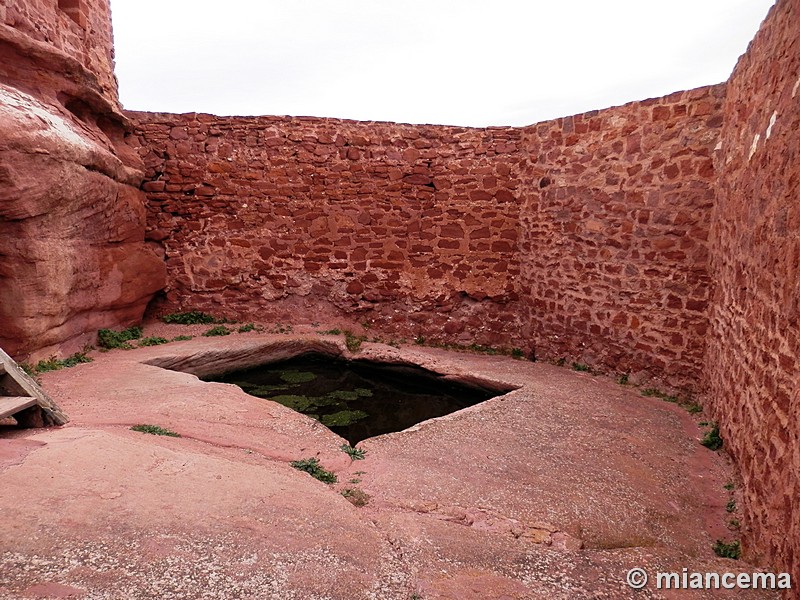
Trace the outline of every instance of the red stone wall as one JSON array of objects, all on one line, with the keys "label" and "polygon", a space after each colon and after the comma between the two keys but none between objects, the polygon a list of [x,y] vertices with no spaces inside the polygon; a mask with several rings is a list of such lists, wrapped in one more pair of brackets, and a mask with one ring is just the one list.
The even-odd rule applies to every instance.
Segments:
[{"label": "red stone wall", "polygon": [[800,134],[800,0],[779,0],[730,79],[724,113],[721,149],[717,157],[718,197],[712,221],[712,275],[716,285],[705,371],[710,382],[710,408],[721,429],[725,444],[740,468],[744,485],[747,521],[751,526],[745,537],[747,555],[793,573],[795,583],[800,578]]},{"label": "red stone wall", "polygon": [[117,102],[117,83],[113,71],[113,41],[109,0],[0,0],[0,27],[12,28],[34,41],[50,46],[60,54],[73,58],[94,75],[103,95],[110,101]]},{"label": "red stone wall", "polygon": [[475,129],[287,117],[221,118],[199,114],[180,115],[129,113],[138,124],[140,146],[146,164],[150,238],[164,244],[170,281],[163,309],[197,308],[228,316],[289,322],[314,322],[346,317],[400,335],[509,346],[520,344],[518,239],[520,131],[508,128]]},{"label": "red stone wall", "polygon": [[723,90],[719,85],[525,128],[476,129],[281,117],[221,118],[204,115],[130,114],[137,123],[142,156],[146,163],[150,238],[164,244],[170,281],[163,310],[198,308],[238,318],[257,315],[278,321],[325,320],[347,315],[387,331],[455,342],[515,346],[548,359],[566,358],[644,378],[667,378],[669,384],[696,388],[702,361],[708,299],[708,216],[714,197],[712,151],[718,140]]},{"label": "red stone wall", "polygon": [[709,216],[714,200],[713,150],[718,141],[724,88],[722,84],[538,124],[524,129],[522,147],[531,157],[524,175],[520,261],[527,320],[540,357],[580,362],[631,375],[631,379],[663,378],[669,386],[695,388],[700,378],[705,341],[710,278],[707,269]]}]

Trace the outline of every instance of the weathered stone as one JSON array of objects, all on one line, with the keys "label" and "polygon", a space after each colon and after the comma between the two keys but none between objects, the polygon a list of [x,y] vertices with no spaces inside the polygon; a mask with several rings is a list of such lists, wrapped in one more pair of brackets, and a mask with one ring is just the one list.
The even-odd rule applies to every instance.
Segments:
[{"label": "weathered stone", "polygon": [[[0,345],[14,356],[73,353],[94,340],[97,329],[128,324],[139,320],[150,297],[166,283],[164,262],[144,243],[144,195],[137,189],[142,179],[142,162],[125,142],[126,119],[119,113],[111,64],[111,36],[107,2],[100,0],[87,0],[92,36],[64,25],[71,20],[54,3],[45,7],[34,4],[18,7],[11,22],[0,26],[0,254],[3,274],[0,278]],[[37,28],[26,26],[32,20]]]}]

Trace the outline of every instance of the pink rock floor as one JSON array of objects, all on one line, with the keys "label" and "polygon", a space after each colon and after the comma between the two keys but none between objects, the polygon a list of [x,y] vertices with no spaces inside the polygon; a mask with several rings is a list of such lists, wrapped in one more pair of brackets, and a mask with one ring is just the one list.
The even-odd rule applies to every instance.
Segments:
[{"label": "pink rock floor", "polygon": [[[753,571],[748,563],[717,558],[711,550],[715,538],[729,538],[726,483],[735,479],[725,457],[699,445],[701,417],[608,379],[540,363],[410,346],[363,345],[360,356],[416,363],[436,371],[503,382],[520,389],[468,409],[399,432],[365,440],[366,460],[353,461],[338,448],[345,441],[313,420],[274,403],[247,395],[234,386],[201,382],[195,375],[144,364],[155,360],[197,373],[286,355],[308,346],[347,355],[342,338],[301,332],[288,335],[237,334],[125,351],[91,352],[95,362],[42,375],[43,385],[72,420],[66,427],[43,430],[19,430],[7,421],[0,425],[0,600],[34,598],[131,599],[424,599],[777,598],[763,591],[720,593],[633,591],[625,585],[625,573],[634,566],[654,571]],[[314,456],[337,474],[340,483],[328,486],[289,466],[289,461]],[[129,430],[137,423],[155,424],[180,432],[181,438],[158,437]],[[198,334],[208,328],[152,325],[146,335]],[[356,487],[370,496],[366,506],[355,507],[340,492]]]}]

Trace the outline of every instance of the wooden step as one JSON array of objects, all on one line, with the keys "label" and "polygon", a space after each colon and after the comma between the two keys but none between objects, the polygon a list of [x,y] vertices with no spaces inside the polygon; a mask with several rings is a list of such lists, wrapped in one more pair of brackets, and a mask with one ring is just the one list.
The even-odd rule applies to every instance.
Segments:
[{"label": "wooden step", "polygon": [[37,399],[33,397],[13,396],[0,396],[0,418],[11,416],[25,409],[37,404]]}]

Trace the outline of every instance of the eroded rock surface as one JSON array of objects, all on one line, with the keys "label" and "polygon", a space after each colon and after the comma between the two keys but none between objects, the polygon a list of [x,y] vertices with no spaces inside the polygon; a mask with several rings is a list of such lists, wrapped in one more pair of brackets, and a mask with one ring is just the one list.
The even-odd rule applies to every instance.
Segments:
[{"label": "eroded rock surface", "polygon": [[100,328],[139,320],[150,297],[163,286],[165,271],[163,263],[144,243],[144,210],[140,191],[135,186],[138,172],[125,165],[110,146],[105,146],[66,110],[60,110],[12,87],[0,85],[0,260],[0,345],[13,355],[78,350]]},{"label": "eroded rock surface", "polygon": [[[455,377],[480,377],[519,387],[511,393],[404,431],[364,440],[365,459],[352,461],[339,447],[345,441],[310,418],[271,401],[247,395],[235,385],[202,382],[193,374],[158,368],[155,363],[197,371],[208,357],[211,370],[234,367],[223,355],[246,362],[300,352],[304,347],[348,357],[342,336],[258,334],[254,332],[95,355],[95,362],[44,375],[45,387],[73,417],[71,423],[58,430],[18,433],[0,425],[0,440],[16,450],[0,467],[0,497],[0,511],[8,523],[0,533],[0,600],[62,590],[86,599],[219,598],[426,600],[443,599],[682,598],[652,588],[637,592],[624,585],[628,569],[752,572],[752,565],[714,557],[712,543],[726,532],[729,468],[719,455],[699,445],[697,422],[683,409],[607,379],[539,363],[421,348],[364,344],[357,357],[416,364]],[[338,475],[338,483],[328,486],[289,466],[289,461],[311,457]],[[138,423],[156,424],[182,434],[179,439],[129,431]],[[157,325],[144,333],[169,337],[196,329]],[[764,590],[736,590],[736,598],[777,598]],[[361,506],[348,501],[347,489],[363,491]],[[717,598],[718,592],[691,592],[691,598]]]}]

